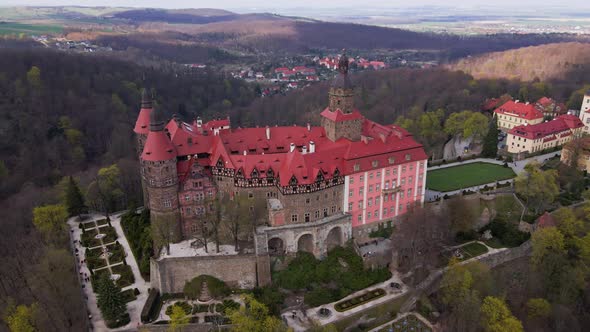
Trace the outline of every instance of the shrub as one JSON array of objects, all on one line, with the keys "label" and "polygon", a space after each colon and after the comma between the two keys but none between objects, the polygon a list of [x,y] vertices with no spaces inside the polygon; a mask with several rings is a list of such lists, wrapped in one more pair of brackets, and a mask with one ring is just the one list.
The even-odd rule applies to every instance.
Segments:
[{"label": "shrub", "polygon": [[193,313],[197,313],[208,312],[209,310],[209,305],[204,304],[204,305],[199,304],[195,304],[193,307]]},{"label": "shrub", "polygon": [[383,289],[379,288],[360,295],[348,300],[340,302],[335,304],[334,308],[340,312],[348,310],[383,296],[387,293]]},{"label": "shrub", "polygon": [[518,230],[517,226],[512,223],[499,220],[494,220],[484,227],[483,227],[481,231],[491,230],[493,236],[499,239],[502,244],[509,247],[514,247],[518,246],[530,238],[530,234]]},{"label": "shrub", "polygon": [[473,231],[475,230],[470,230],[468,231],[458,231],[456,234],[455,238],[457,242],[461,243],[474,240],[477,238],[477,232]]},{"label": "shrub", "polygon": [[182,301],[181,302],[177,302],[170,306],[166,309],[166,313],[167,315],[171,315],[174,307],[180,307],[184,312],[187,315],[191,314],[192,308],[192,306],[186,302]]},{"label": "shrub", "polygon": [[123,314],[118,320],[114,321],[107,321],[106,324],[108,328],[112,329],[127,325],[130,321],[130,315],[127,313]]},{"label": "shrub", "polygon": [[138,288],[135,288],[134,291],[134,295],[136,295],[136,296],[140,294],[140,290],[139,292]]},{"label": "shrub", "polygon": [[149,210],[144,209],[141,214],[136,214],[133,209],[124,214],[121,219],[121,225],[135,257],[142,275],[147,280],[149,280],[150,274],[150,258],[153,254],[153,244],[150,227]]},{"label": "shrub", "polygon": [[259,287],[253,289],[252,293],[257,300],[267,306],[271,314],[276,316],[280,316],[280,312],[284,303],[285,296],[279,289],[276,285],[271,286]]},{"label": "shrub", "polygon": [[208,275],[201,275],[194,278],[186,283],[183,290],[185,295],[194,300],[199,298],[201,293],[201,289],[203,282],[206,282],[208,287],[209,293],[213,298],[221,298],[230,294],[230,290],[224,282],[212,276]]}]

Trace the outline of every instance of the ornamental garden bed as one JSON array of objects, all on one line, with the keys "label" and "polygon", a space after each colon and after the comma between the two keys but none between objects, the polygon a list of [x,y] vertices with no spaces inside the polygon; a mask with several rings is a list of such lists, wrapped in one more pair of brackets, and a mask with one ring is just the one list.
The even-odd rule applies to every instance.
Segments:
[{"label": "ornamental garden bed", "polygon": [[99,230],[101,234],[104,234],[107,235],[103,238],[103,242],[106,244],[114,242],[117,240],[117,234],[115,229],[111,226],[106,226],[108,227],[101,227]]},{"label": "ornamental garden bed", "polygon": [[193,313],[200,313],[209,312],[209,305],[207,304],[195,304],[193,307]]},{"label": "ornamental garden bed", "polygon": [[84,231],[81,235],[81,242],[82,246],[89,248],[96,247],[101,245],[100,239],[94,237],[98,234],[96,229],[91,229],[87,231]]},{"label": "ornamental garden bed", "polygon": [[460,248],[464,254],[465,259],[473,258],[488,252],[488,248],[485,246],[481,244],[476,242],[472,242]]},{"label": "ornamental garden bed", "polygon": [[113,264],[120,262],[125,258],[125,253],[124,249],[121,244],[120,245],[117,241],[116,243],[111,245],[107,246],[107,248],[111,254],[109,257],[109,261],[112,265]]},{"label": "ornamental garden bed", "polygon": [[170,316],[172,314],[174,307],[180,307],[184,312],[187,315],[191,314],[192,308],[192,306],[186,302],[182,301],[178,302],[177,302],[170,306],[166,308],[166,312],[165,313]]},{"label": "ornamental garden bed", "polygon": [[378,288],[352,298],[344,301],[339,302],[334,306],[337,311],[340,312],[346,311],[363,304],[383,296],[387,293],[382,289]]},{"label": "ornamental garden bed", "polygon": [[86,262],[89,268],[93,270],[96,269],[104,267],[108,264],[107,263],[105,259],[100,257],[102,253],[102,248],[97,248],[93,249],[86,249],[85,256]]},{"label": "ornamental garden bed", "polygon": [[118,286],[121,287],[125,287],[130,285],[134,283],[135,279],[132,271],[130,266],[122,264],[115,266],[111,267],[112,273],[115,274],[119,274],[120,278],[116,281]]},{"label": "ornamental garden bed", "polygon": [[101,220],[97,220],[96,223],[99,226],[108,224],[108,223],[107,219],[99,219]]},{"label": "ornamental garden bed", "polygon": [[217,303],[215,306],[215,311],[220,314],[225,315],[227,314],[228,310],[236,310],[240,308],[240,304],[234,300],[228,299],[229,300],[225,300],[221,303]]},{"label": "ornamental garden bed", "polygon": [[226,317],[219,315],[206,315],[204,321],[205,319],[205,323],[214,323],[218,325],[225,325],[230,324],[230,320]]},{"label": "ornamental garden bed", "polygon": [[432,332],[432,329],[414,315],[409,315],[395,321],[391,324],[379,330],[379,332]]},{"label": "ornamental garden bed", "polygon": [[139,294],[139,291],[136,291],[136,289],[129,289],[125,291],[122,291],[121,293],[126,304],[127,303],[136,300],[137,296],[136,293]]}]

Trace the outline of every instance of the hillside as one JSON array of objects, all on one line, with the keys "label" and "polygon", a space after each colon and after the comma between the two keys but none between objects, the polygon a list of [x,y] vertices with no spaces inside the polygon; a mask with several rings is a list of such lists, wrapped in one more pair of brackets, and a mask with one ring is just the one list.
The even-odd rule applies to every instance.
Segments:
[{"label": "hillside", "polygon": [[570,43],[556,43],[522,48],[500,52],[491,53],[469,58],[462,59],[447,67],[452,70],[461,70],[477,78],[497,78],[518,79],[526,81],[531,81],[538,77],[541,81],[551,79],[564,78],[567,73],[580,67],[590,65],[590,43],[568,42]]}]

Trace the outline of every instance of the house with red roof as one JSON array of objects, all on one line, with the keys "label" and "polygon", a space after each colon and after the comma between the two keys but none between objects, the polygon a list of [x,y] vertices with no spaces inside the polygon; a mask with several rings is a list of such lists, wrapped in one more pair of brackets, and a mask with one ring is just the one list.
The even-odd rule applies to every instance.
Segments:
[{"label": "house with red roof", "polygon": [[506,102],[494,110],[494,116],[496,117],[498,128],[503,131],[508,131],[517,126],[538,124],[543,122],[544,116],[542,112],[537,109],[534,105],[527,102],[525,103],[519,102],[518,100],[514,101],[511,100]]},{"label": "house with red roof", "polygon": [[574,115],[567,114],[556,117],[555,119],[532,125],[521,125],[514,127],[508,131],[507,140],[507,151],[510,153],[518,153],[525,152],[532,153],[564,145],[573,139],[581,136],[584,126],[581,120]]},{"label": "house with red roof", "polygon": [[393,124],[384,125],[366,119],[354,104],[354,87],[348,76],[348,59],[344,54],[337,63],[338,73],[329,90],[329,105],[320,113],[321,125],[232,128],[229,118],[204,122],[199,118],[190,123],[175,117],[166,122],[159,110],[153,108],[149,100],[142,104],[135,129],[138,139],[142,180],[147,205],[154,220],[177,220],[181,233],[178,238],[192,238],[200,232],[204,215],[218,192],[231,198],[243,195],[251,199],[264,201],[267,209],[264,225],[255,229],[256,255],[262,257],[274,253],[291,254],[304,250],[322,258],[331,247],[345,243],[353,236],[358,240],[368,239],[368,234],[386,224],[391,224],[416,206],[424,202],[427,165],[427,156],[422,146],[404,129]]},{"label": "house with red roof", "polygon": [[535,103],[535,107],[540,111],[541,111],[546,119],[548,118],[551,119],[557,116],[562,115],[567,113],[567,108],[565,104],[556,102],[554,99],[546,97],[542,97]]}]

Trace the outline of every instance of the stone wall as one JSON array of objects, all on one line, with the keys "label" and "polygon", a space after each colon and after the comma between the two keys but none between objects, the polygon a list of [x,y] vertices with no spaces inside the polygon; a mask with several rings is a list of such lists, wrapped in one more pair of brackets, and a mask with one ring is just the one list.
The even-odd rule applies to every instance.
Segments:
[{"label": "stone wall", "polygon": [[[222,280],[232,287],[236,287],[244,289],[249,289],[257,286],[257,274],[262,273],[259,278],[264,281],[263,284],[270,280],[270,270],[262,268],[257,269],[257,257],[254,255],[225,255],[223,256],[168,257],[156,260],[151,258],[150,265],[150,274],[151,286],[157,289],[162,293],[178,293],[182,292],[186,282],[200,275],[207,274]],[[268,262],[261,261],[261,264],[268,264]]]}]

